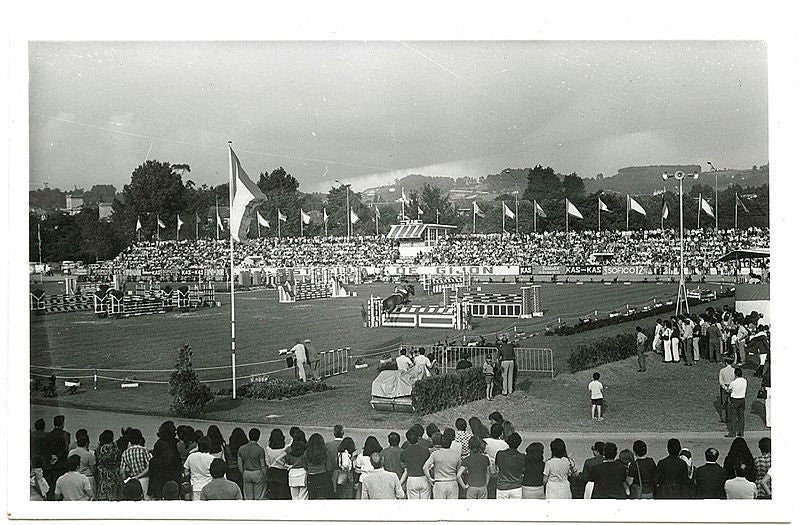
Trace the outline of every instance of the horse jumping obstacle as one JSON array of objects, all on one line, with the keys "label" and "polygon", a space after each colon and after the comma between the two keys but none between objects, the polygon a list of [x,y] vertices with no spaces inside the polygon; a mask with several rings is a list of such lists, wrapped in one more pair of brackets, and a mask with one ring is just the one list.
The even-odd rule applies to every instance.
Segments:
[{"label": "horse jumping obstacle", "polygon": [[30,311],[39,314],[73,312],[91,310],[93,307],[93,295],[70,295],[66,294],[54,295],[44,295],[38,296],[32,293],[29,294],[30,304]]},{"label": "horse jumping obstacle", "polygon": [[463,330],[465,326],[464,310],[460,302],[450,306],[403,306],[395,308],[391,313],[382,312],[382,297],[370,296],[368,312],[368,327],[375,328],[383,326],[390,327],[419,328],[438,328]]},{"label": "horse jumping obstacle", "polygon": [[327,298],[337,298],[348,297],[351,295],[338,279],[333,278],[327,283],[323,283],[288,281],[278,287],[279,297],[279,303],[293,303],[299,301]]},{"label": "horse jumping obstacle", "polygon": [[528,318],[544,316],[541,306],[540,286],[522,286],[520,294],[507,294],[472,292],[465,292],[462,300],[469,315],[473,317],[508,318]]},{"label": "horse jumping obstacle", "polygon": [[427,295],[432,295],[442,293],[446,290],[455,290],[461,287],[469,287],[471,284],[471,276],[468,274],[462,274],[458,276],[434,276],[427,274],[420,275],[423,289]]},{"label": "horse jumping obstacle", "polygon": [[124,317],[166,313],[174,308],[185,309],[193,309],[216,306],[214,284],[209,282],[191,286],[187,290],[173,289],[168,293],[157,289],[145,289],[137,284],[137,294],[129,292],[126,296],[108,292],[104,294],[94,294],[94,310],[97,315],[103,317]]}]

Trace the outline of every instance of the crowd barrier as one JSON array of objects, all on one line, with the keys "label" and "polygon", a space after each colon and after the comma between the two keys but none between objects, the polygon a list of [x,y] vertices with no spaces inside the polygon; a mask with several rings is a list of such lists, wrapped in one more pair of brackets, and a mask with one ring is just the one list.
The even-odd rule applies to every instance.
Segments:
[{"label": "crowd barrier", "polygon": [[[445,372],[457,369],[458,362],[464,360],[469,361],[473,367],[481,367],[485,361],[487,354],[492,355],[496,359],[497,347],[434,345],[425,345],[426,355],[432,360],[437,362],[441,371]],[[544,373],[554,377],[555,373],[552,349],[547,348],[515,347],[515,362],[518,372]],[[408,355],[412,355],[413,350],[421,347],[404,345],[400,348],[405,348]]]}]

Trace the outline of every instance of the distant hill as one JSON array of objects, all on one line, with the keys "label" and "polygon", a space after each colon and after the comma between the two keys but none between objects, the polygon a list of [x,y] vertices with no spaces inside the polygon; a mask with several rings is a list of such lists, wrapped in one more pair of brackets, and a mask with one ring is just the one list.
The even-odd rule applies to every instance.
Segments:
[{"label": "distant hill", "polygon": [[[623,168],[614,176],[597,179],[584,179],[586,193],[590,194],[601,190],[640,195],[651,194],[664,189],[664,182],[661,174],[665,172],[674,173],[679,170],[690,174],[695,171],[701,174],[697,180],[689,178],[684,180],[684,190],[688,191],[696,184],[702,184],[713,187],[715,183],[715,173],[720,190],[736,184],[743,187],[757,187],[769,182],[769,166],[763,166],[755,171],[739,169],[720,170],[716,172],[710,171],[703,171],[699,165],[658,165],[654,166],[640,166]],[[675,182],[670,182],[667,186],[672,186]]]}]

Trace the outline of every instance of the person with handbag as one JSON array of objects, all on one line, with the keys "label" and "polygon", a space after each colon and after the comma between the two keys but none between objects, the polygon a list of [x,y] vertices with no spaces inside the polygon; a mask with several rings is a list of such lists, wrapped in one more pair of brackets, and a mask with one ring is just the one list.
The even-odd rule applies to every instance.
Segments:
[{"label": "person with handbag", "polygon": [[570,479],[574,478],[577,474],[574,462],[568,455],[564,441],[560,438],[556,438],[550,444],[551,454],[551,458],[547,460],[543,473],[546,499],[572,499],[570,484]]},{"label": "person with handbag", "polygon": [[354,495],[353,455],[355,454],[355,445],[352,437],[345,437],[340,442],[337,453],[337,462],[335,486],[334,488],[336,498],[344,500],[353,499]]},{"label": "person with handbag", "polygon": [[646,443],[640,440],[636,440],[633,445],[633,450],[635,458],[628,467],[626,482],[630,489],[630,499],[654,499],[654,494],[653,480],[656,469],[655,461],[651,458],[647,457],[647,447]]}]

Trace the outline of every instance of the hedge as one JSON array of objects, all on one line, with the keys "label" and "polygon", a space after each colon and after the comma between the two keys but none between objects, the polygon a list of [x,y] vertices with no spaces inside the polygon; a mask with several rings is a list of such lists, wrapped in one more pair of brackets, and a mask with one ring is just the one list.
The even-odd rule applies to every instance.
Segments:
[{"label": "hedge", "polygon": [[[271,378],[261,381],[254,381],[241,384],[237,387],[237,397],[242,397],[254,399],[271,400],[277,400],[298,397],[309,393],[325,391],[333,388],[323,382],[315,381],[310,382],[286,381],[281,379]],[[218,390],[217,395],[225,395],[230,394],[231,388]]]},{"label": "hedge", "polygon": [[570,373],[572,373],[593,368],[603,364],[609,363],[626,359],[632,356],[636,355],[636,337],[634,333],[628,333],[599,339],[588,345],[579,345],[576,349],[572,351],[568,359],[568,368]]},{"label": "hedge", "polygon": [[420,414],[428,414],[481,399],[485,396],[485,384],[481,369],[475,367],[433,376],[416,381],[412,388],[412,404],[415,411]]}]

